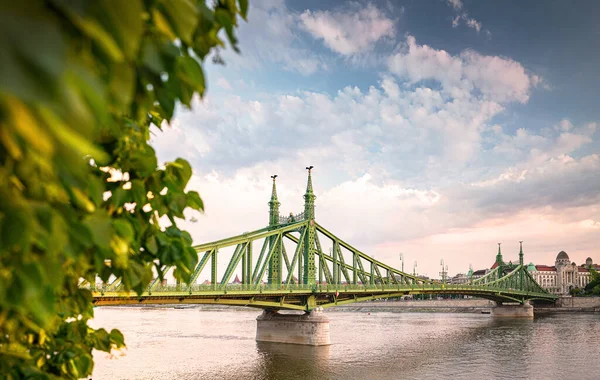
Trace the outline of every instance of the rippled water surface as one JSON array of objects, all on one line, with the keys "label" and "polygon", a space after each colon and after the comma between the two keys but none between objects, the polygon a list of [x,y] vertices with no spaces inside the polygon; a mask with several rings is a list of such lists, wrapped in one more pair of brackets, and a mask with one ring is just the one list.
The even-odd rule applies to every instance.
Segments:
[{"label": "rippled water surface", "polygon": [[256,317],[261,312],[253,310],[218,310],[158,308],[106,308],[96,308],[95,326],[120,329],[125,335],[128,349],[111,357],[103,353],[95,353],[96,365],[92,379],[377,379],[583,379],[600,379],[600,314],[574,314],[538,316],[532,321],[498,321],[482,314],[329,312],[332,346],[312,347],[277,344],[258,344],[255,340]]}]

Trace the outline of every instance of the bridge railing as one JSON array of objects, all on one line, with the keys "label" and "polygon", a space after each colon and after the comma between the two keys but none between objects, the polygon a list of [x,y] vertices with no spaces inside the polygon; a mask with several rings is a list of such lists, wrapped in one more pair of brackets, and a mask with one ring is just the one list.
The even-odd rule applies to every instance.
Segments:
[{"label": "bridge railing", "polygon": [[293,215],[285,216],[279,215],[279,219],[278,221],[280,225],[286,224],[293,223],[305,220],[304,212],[303,212]]}]

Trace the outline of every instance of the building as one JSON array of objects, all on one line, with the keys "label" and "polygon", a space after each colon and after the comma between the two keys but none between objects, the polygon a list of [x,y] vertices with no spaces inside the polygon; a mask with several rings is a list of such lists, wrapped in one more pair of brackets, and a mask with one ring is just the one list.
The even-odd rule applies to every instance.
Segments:
[{"label": "building", "polygon": [[453,277],[451,277],[449,283],[452,284],[465,284],[469,282],[469,278],[466,274],[460,273],[459,273]]},{"label": "building", "polygon": [[594,264],[592,258],[587,258],[585,264],[578,266],[575,262],[571,262],[567,253],[562,251],[557,254],[554,266],[529,264],[528,269],[530,273],[536,281],[539,284],[549,292],[560,295],[568,295],[573,288],[584,288],[590,281],[591,277],[589,267],[600,270],[600,265]]},{"label": "building", "polygon": [[[558,295],[569,295],[571,290],[575,288],[583,289],[591,280],[590,267],[600,272],[600,265],[594,264],[592,259],[588,257],[585,263],[578,266],[575,262],[571,262],[567,253],[562,251],[557,254],[554,266],[528,264],[527,269],[537,283],[549,292]],[[501,252],[499,247],[498,254],[494,263],[490,269],[483,269],[474,271],[470,268],[467,276],[471,281],[483,277],[500,264],[512,267],[515,265],[512,261],[507,264],[503,261]],[[520,261],[522,257],[522,249],[521,247]]]}]

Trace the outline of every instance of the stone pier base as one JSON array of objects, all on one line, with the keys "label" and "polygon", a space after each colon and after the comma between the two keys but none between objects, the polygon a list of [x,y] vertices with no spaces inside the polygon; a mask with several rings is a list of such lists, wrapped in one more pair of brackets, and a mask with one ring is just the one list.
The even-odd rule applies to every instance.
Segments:
[{"label": "stone pier base", "polygon": [[265,311],[257,317],[257,325],[256,342],[271,342],[315,346],[330,345],[329,320],[321,311],[313,310],[312,312],[303,314],[281,314],[276,311]]},{"label": "stone pier base", "polygon": [[533,307],[528,303],[521,305],[501,305],[491,308],[491,316],[494,318],[513,318],[534,319],[534,311]]}]

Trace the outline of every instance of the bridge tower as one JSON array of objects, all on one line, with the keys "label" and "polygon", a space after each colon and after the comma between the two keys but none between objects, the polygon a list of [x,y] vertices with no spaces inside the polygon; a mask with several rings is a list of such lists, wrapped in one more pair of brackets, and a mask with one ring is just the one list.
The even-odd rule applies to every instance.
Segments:
[{"label": "bridge tower", "polygon": [[501,277],[503,272],[503,266],[504,264],[502,255],[501,250],[501,243],[498,243],[498,252],[496,257],[496,261],[498,269],[499,277]]},{"label": "bridge tower", "polygon": [[306,232],[303,244],[303,256],[302,261],[304,265],[302,284],[315,285],[316,283],[316,277],[315,258],[316,254],[315,243],[316,232],[315,221],[315,202],[316,196],[314,195],[312,183],[311,172],[314,166],[309,166],[305,168],[308,170],[308,176],[306,192],[304,196],[305,203],[304,208],[304,218],[309,221]]},{"label": "bridge tower", "polygon": [[524,283],[524,275],[523,271],[524,265],[524,257],[522,245],[523,241],[519,241],[520,245],[519,259],[519,263],[522,269],[519,274],[519,277],[520,281],[519,286],[522,287]]},{"label": "bridge tower", "polygon": [[[269,239],[269,250],[274,252],[273,253],[269,262],[268,279],[269,284],[282,284],[282,271],[281,248],[281,243],[277,236],[271,236]],[[270,176],[273,181],[271,198],[268,204],[269,206],[269,227],[276,228],[279,223],[279,209],[280,203],[277,198],[276,181],[277,175]]]}]

